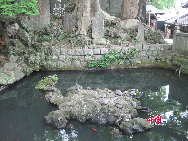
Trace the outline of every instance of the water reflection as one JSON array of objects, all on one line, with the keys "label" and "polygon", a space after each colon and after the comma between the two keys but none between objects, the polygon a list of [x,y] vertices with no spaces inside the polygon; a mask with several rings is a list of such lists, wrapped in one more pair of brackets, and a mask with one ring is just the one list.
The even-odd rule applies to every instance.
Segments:
[{"label": "water reflection", "polygon": [[188,131],[188,126],[187,110],[183,111],[183,107],[182,104],[175,100],[168,99],[169,91],[169,85],[166,86],[161,86],[157,92],[154,92],[150,90],[145,91],[145,94],[143,100],[145,101],[144,103],[145,105],[153,110],[152,113],[154,116],[159,115],[161,115],[162,119],[167,119],[167,124],[162,127],[162,128],[158,125],[155,126],[153,130],[155,131],[149,133],[148,135],[151,141],[152,140],[163,140],[165,137],[165,140],[185,140],[187,139]]}]

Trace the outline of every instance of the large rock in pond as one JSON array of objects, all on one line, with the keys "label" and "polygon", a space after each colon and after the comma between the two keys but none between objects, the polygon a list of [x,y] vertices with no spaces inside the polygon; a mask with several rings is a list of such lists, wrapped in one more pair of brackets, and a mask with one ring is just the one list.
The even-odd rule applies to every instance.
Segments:
[{"label": "large rock in pond", "polygon": [[[63,96],[57,88],[55,88],[55,81],[57,80],[56,76],[50,76],[41,81],[37,87],[41,90],[46,93],[46,99],[50,102],[57,105],[59,109],[55,111],[50,112],[45,118],[47,123],[51,124],[58,128],[62,128],[66,126],[67,120],[72,118],[76,119],[80,122],[84,122],[87,120],[101,124],[105,124],[107,123],[112,125],[116,125],[125,133],[129,133],[142,132],[150,129],[154,126],[145,119],[139,118],[135,118],[137,115],[137,109],[142,109],[139,101],[131,96],[133,90],[122,92],[119,90],[113,91],[106,88],[102,90],[98,88],[96,90],[88,89],[89,88],[83,89],[83,87],[77,84],[74,86],[67,89],[67,93],[65,97]],[[134,89],[136,94],[136,95],[140,95],[139,91]]]}]

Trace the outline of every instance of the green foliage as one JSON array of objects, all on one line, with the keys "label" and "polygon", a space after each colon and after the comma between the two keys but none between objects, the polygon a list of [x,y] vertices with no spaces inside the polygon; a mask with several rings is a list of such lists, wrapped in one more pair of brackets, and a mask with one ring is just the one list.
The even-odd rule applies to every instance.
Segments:
[{"label": "green foliage", "polygon": [[164,36],[164,32],[162,31],[158,31],[160,30],[154,31],[156,32],[152,31],[152,30],[149,26],[147,30],[145,30],[145,32],[144,37],[147,43],[155,44],[156,43],[161,43],[159,44],[164,43],[165,43]]},{"label": "green foliage", "polygon": [[175,5],[176,0],[152,0],[152,5],[159,9],[164,10],[165,8],[169,9],[176,6]]},{"label": "green foliage", "polygon": [[76,2],[71,2],[67,4],[65,8],[65,11],[69,13],[73,13],[74,10],[76,6]]},{"label": "green foliage", "polygon": [[[48,85],[54,84],[57,83],[58,78],[56,74],[53,75],[52,78],[47,77],[46,78],[38,82],[38,85],[35,87],[36,89],[46,89],[46,87]],[[52,79],[53,78],[53,79]]]},{"label": "green foliage", "polygon": [[63,32],[62,36],[62,40],[66,38],[68,36],[66,32],[65,30],[64,32],[64,28],[62,28]]},{"label": "green foliage", "polygon": [[21,2],[19,3],[15,2],[17,3],[13,4],[11,3],[15,1],[13,0],[1,0],[0,3],[0,9],[4,12],[0,13],[0,15],[4,14],[5,15],[14,16],[24,14],[29,16],[31,15],[35,15],[39,14],[37,1],[35,0],[21,0]]},{"label": "green foliage", "polygon": [[127,29],[126,31],[130,36],[133,40],[136,40],[136,37],[138,33],[138,26],[135,26],[137,27]]},{"label": "green foliage", "polygon": [[118,66],[123,64],[124,62],[126,65],[126,60],[127,60],[131,61],[129,60],[136,55],[139,51],[138,49],[134,49],[131,51],[127,51],[123,52],[121,51],[109,53],[104,54],[104,56],[101,60],[94,62],[94,58],[93,56],[91,60],[86,63],[88,63],[88,67],[100,67],[104,68],[105,67],[112,66],[112,63],[116,61],[118,61]]}]

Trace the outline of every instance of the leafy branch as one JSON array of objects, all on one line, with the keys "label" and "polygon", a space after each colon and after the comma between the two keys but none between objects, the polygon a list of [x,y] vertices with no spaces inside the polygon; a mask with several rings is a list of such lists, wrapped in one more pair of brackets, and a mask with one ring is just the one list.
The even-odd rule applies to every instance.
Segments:
[{"label": "leafy branch", "polygon": [[31,0],[27,1],[25,0],[21,0],[20,3],[17,3],[17,2],[14,4],[11,3],[15,1],[13,0],[1,0],[0,3],[0,8],[2,11],[0,14],[0,15],[5,14],[3,15],[16,16],[23,14],[30,16],[31,15],[35,15],[40,14],[38,8],[38,4],[36,3],[39,3],[35,0]]}]

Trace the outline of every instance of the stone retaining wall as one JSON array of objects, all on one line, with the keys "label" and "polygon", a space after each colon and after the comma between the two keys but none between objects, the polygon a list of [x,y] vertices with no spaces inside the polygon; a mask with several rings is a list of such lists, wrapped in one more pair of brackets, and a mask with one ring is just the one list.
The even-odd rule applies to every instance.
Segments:
[{"label": "stone retaining wall", "polygon": [[188,33],[184,33],[180,32],[182,33],[175,33],[173,39],[173,44],[174,42],[173,48],[173,52],[181,53],[182,54],[186,54],[184,53],[188,54],[188,45],[187,47],[188,43]]},{"label": "stone retaining wall", "polygon": [[107,69],[113,69],[119,67],[126,67],[130,65],[137,64],[141,64],[145,63],[150,62],[150,63],[155,62],[158,60],[163,61],[168,61],[172,58],[171,57],[170,53],[172,53],[172,45],[164,44],[159,44],[157,45],[138,45],[126,47],[127,46],[116,46],[104,47],[98,46],[94,48],[82,49],[67,49],[61,48],[61,49],[53,47],[52,56],[51,56],[45,60],[47,60],[44,64],[44,68],[50,70],[57,70],[78,69],[82,69],[86,70],[91,68],[87,68],[87,62],[94,58],[94,61],[102,60],[101,59],[105,53],[110,53],[120,51],[124,52],[125,51],[131,50],[135,48],[139,50],[139,53],[132,60],[131,58],[132,64],[127,64],[127,66],[118,66],[117,62],[114,62],[113,66]]},{"label": "stone retaining wall", "polygon": [[179,26],[175,26],[173,36],[173,46],[172,51],[176,53],[182,54],[187,56],[188,52],[188,46],[187,48],[188,42],[188,33],[184,33],[180,31],[180,27]]}]

